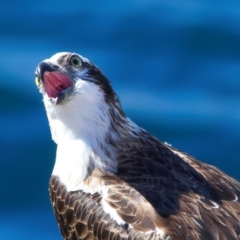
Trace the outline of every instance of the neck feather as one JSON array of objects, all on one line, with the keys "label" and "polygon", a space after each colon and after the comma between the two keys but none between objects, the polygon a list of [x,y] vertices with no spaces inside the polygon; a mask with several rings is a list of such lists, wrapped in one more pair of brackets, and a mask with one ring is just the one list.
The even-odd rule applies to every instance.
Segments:
[{"label": "neck feather", "polygon": [[58,175],[67,188],[72,191],[76,190],[83,189],[82,183],[94,168],[109,172],[117,172],[117,153],[116,144],[112,145],[111,142],[116,142],[120,141],[122,129],[128,129],[131,125],[132,122],[126,118],[122,111],[118,101],[111,104],[105,102],[103,94],[96,92],[93,99],[86,101],[87,95],[84,100],[82,95],[76,95],[65,104],[59,105],[52,105],[48,99],[44,99],[45,106],[50,126],[52,137],[57,144],[57,153],[55,165],[53,171],[53,175]]}]

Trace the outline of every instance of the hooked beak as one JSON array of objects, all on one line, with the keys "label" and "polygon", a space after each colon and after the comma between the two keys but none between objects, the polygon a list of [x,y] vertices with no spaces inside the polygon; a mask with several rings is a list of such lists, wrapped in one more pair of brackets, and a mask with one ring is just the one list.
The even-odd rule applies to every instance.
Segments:
[{"label": "hooked beak", "polygon": [[54,66],[49,63],[43,61],[38,65],[37,70],[37,80],[36,78],[37,85],[42,84],[44,89],[44,90],[50,99],[52,103],[57,104],[61,103],[65,98],[66,97],[66,93],[73,90],[74,84],[73,80],[65,73],[61,71],[60,71],[58,67],[54,65]]}]

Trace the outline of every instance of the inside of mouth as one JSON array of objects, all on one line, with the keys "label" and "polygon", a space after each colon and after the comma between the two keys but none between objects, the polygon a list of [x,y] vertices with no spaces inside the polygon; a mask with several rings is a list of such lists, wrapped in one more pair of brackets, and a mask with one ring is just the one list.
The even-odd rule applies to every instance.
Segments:
[{"label": "inside of mouth", "polygon": [[63,92],[67,89],[73,86],[73,82],[67,74],[60,72],[56,71],[52,72],[47,72],[47,70],[44,74],[44,78],[43,85],[44,83],[44,88],[49,98],[56,98]]}]

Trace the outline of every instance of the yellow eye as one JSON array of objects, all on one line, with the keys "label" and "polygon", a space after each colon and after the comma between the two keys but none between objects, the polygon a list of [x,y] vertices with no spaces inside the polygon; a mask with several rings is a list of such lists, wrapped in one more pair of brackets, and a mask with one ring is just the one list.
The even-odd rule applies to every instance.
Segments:
[{"label": "yellow eye", "polygon": [[70,60],[70,64],[75,67],[81,67],[82,66],[82,62],[80,58],[77,56],[72,56],[72,58]]},{"label": "yellow eye", "polygon": [[37,86],[38,88],[40,84],[40,81],[38,77],[36,75],[35,79],[35,83]]}]

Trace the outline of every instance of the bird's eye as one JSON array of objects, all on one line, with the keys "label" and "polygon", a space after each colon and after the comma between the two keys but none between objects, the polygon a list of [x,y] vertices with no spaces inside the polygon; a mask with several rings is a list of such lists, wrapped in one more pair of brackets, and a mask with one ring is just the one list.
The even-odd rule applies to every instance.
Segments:
[{"label": "bird's eye", "polygon": [[82,62],[80,58],[77,56],[73,56],[70,60],[70,64],[75,67],[81,67],[82,66]]},{"label": "bird's eye", "polygon": [[40,84],[40,80],[36,75],[35,79],[35,83],[37,86],[38,88]]}]

